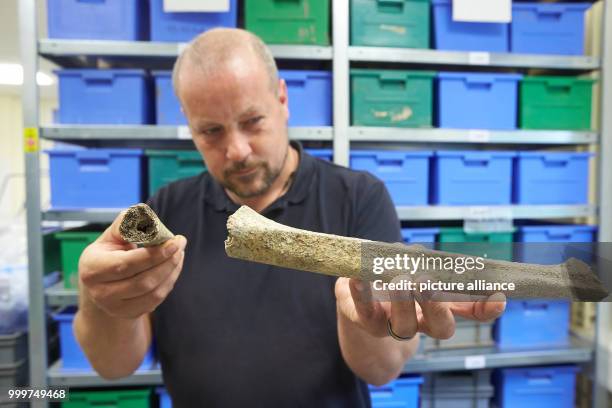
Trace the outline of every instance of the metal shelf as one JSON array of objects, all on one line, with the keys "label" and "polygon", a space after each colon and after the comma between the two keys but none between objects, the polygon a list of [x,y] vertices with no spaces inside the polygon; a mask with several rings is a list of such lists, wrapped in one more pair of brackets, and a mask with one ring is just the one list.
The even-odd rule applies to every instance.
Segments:
[{"label": "metal shelf", "polygon": [[[81,141],[86,140],[114,140],[118,141],[129,140],[151,141],[176,140],[191,140],[191,136],[187,126],[167,126],[145,125],[138,126],[120,125],[53,125],[41,127],[41,136],[47,139],[60,141],[75,140]],[[290,139],[306,141],[333,141],[333,127],[291,127],[289,130]]]},{"label": "metal shelf", "polygon": [[375,127],[350,127],[349,132],[349,141],[379,142],[442,143],[470,143],[493,144],[539,144],[562,145],[597,144],[599,139],[597,132],[585,131],[532,130],[505,130],[455,129],[443,129],[439,128],[429,129],[393,128]]},{"label": "metal shelf", "polygon": [[[128,41],[80,40],[41,39],[38,42],[38,50],[39,54],[50,60],[58,62],[62,65],[67,61],[71,61],[70,65],[82,65],[86,62],[77,58],[85,56],[92,57],[132,58],[175,59],[187,43],[168,43],[162,42]],[[311,60],[332,60],[332,47],[289,45],[272,45],[270,47],[275,58],[280,59]]]},{"label": "metal shelf", "polygon": [[424,220],[455,220],[497,218],[526,219],[576,218],[581,217],[590,217],[596,215],[597,206],[581,205],[511,205],[507,206],[439,206],[405,207],[396,207],[397,214],[401,221]]},{"label": "metal shelf", "polygon": [[64,307],[78,305],[78,290],[74,289],[67,289],[64,287],[64,283],[61,281],[46,289],[45,293],[48,305],[54,307]]},{"label": "metal shelf", "polygon": [[350,46],[348,50],[349,60],[355,62],[373,62],[406,63],[424,65],[446,65],[494,67],[535,68],[573,70],[595,70],[600,68],[601,61],[598,57],[584,56],[566,56],[499,53],[477,52],[462,52],[419,49],[371,47],[360,47]]},{"label": "metal shelf", "polygon": [[571,344],[566,347],[531,350],[499,351],[494,347],[488,348],[455,350],[437,351],[415,356],[404,367],[403,373],[416,373],[457,370],[523,366],[575,363],[584,363],[592,360],[593,352],[592,343],[579,339],[572,339]]},{"label": "metal shelf", "polygon": [[93,371],[78,371],[74,370],[66,371],[62,369],[62,363],[60,359],[50,367],[47,373],[49,386],[74,387],[108,387],[131,386],[143,386],[162,385],[163,383],[160,369],[145,370],[139,371],[128,377],[116,380],[106,380],[102,378]]},{"label": "metal shelf", "polygon": [[[535,205],[523,206],[519,205],[501,206],[433,206],[396,207],[397,214],[401,221],[432,220],[450,220],[479,219],[493,217],[508,217],[514,219],[539,219],[592,217],[596,215],[597,206],[581,205]],[[69,221],[83,221],[93,223],[111,223],[122,209],[85,209],[83,210],[49,210],[43,213],[43,220],[64,222]]]}]

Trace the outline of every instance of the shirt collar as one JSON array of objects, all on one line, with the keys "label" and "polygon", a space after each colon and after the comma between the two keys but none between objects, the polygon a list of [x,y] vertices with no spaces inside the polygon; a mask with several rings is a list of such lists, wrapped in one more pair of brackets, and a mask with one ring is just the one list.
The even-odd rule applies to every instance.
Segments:
[{"label": "shirt collar", "polygon": [[[265,210],[266,212],[280,207],[285,207],[287,203],[294,204],[302,202],[306,197],[308,192],[315,181],[314,172],[314,162],[315,158],[305,153],[300,142],[292,140],[289,144],[298,151],[299,159],[299,163],[294,175],[293,183],[287,192],[276,200]],[[215,210],[220,211],[235,212],[240,206],[231,201],[222,185],[209,174],[205,179],[207,184],[205,189],[206,193],[204,198],[206,202],[212,205]]]}]

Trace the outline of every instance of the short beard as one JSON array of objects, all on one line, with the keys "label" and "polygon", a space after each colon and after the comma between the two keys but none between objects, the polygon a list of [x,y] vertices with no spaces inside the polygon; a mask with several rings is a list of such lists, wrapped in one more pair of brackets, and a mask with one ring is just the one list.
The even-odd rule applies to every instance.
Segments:
[{"label": "short beard", "polygon": [[[285,165],[288,155],[288,149],[287,149],[280,167],[276,168],[271,168],[268,162],[263,161],[256,164],[257,170],[253,173],[257,177],[261,168],[263,172],[261,187],[254,190],[242,189],[240,184],[231,182],[231,177],[235,171],[236,172],[253,166],[245,162],[238,163],[231,168],[223,172],[223,179],[220,184],[240,199],[250,199],[258,197],[268,192],[272,185],[278,178]],[[256,179],[252,181],[259,181]]]}]

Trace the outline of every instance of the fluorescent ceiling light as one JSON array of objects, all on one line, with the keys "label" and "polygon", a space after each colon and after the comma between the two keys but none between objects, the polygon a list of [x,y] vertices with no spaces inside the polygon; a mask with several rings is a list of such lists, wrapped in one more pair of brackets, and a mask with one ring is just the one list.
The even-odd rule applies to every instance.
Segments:
[{"label": "fluorescent ceiling light", "polygon": [[[12,85],[19,86],[23,85],[23,68],[21,64],[11,63],[0,63],[0,85]],[[37,72],[37,84],[40,86],[49,86],[54,83],[54,79],[49,75],[43,72]]]}]

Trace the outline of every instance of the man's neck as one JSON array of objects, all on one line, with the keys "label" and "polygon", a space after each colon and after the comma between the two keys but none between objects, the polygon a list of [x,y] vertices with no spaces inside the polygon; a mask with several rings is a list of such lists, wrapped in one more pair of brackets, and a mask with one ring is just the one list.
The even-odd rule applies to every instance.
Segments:
[{"label": "man's neck", "polygon": [[277,178],[265,194],[251,199],[241,199],[231,192],[227,190],[226,191],[231,200],[237,204],[242,205],[246,205],[258,212],[260,212],[286,193],[292,184],[294,174],[297,170],[299,163],[299,153],[293,146],[289,145],[287,156],[282,170]]}]

